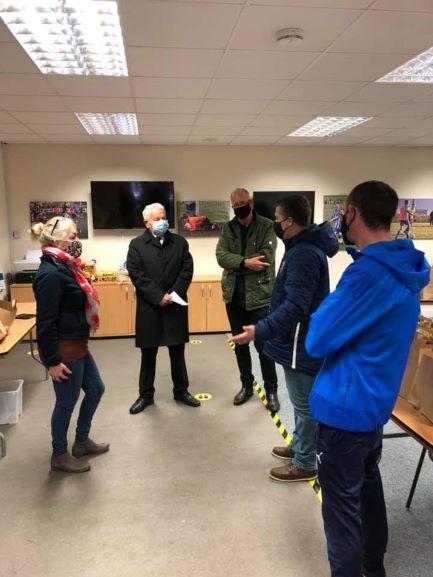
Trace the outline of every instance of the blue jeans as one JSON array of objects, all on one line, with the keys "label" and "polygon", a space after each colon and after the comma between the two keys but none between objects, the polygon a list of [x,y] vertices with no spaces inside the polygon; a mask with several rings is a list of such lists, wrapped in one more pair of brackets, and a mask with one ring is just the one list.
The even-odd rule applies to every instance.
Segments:
[{"label": "blue jeans", "polygon": [[293,464],[300,468],[311,471],[316,469],[316,423],[311,414],[308,402],[308,399],[315,380],[315,376],[295,369],[284,367],[287,388],[294,411],[295,426],[291,446],[295,453]]},{"label": "blue jeans", "polygon": [[72,414],[82,389],[85,394],[80,408],[76,432],[76,440],[81,441],[87,439],[90,430],[92,419],[105,389],[97,367],[92,355],[88,352],[83,358],[69,363],[65,363],[72,372],[65,381],[53,381],[56,398],[55,408],[52,414],[51,424],[53,452],[59,455],[67,452],[67,434]]},{"label": "blue jeans", "polygon": [[366,433],[349,432],[329,427],[319,423],[317,433],[318,477],[322,490],[322,512],[332,577],[361,577],[363,567],[369,571],[374,572],[383,570],[383,563],[386,550],[388,537],[387,516],[379,464],[382,448],[382,430]]}]

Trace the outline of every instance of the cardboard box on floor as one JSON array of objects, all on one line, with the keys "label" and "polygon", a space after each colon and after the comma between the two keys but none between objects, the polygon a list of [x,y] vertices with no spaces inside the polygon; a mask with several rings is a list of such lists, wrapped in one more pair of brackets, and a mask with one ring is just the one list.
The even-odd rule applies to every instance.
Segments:
[{"label": "cardboard box on floor", "polygon": [[6,336],[11,325],[16,315],[17,310],[15,301],[12,302],[0,300],[0,341]]}]

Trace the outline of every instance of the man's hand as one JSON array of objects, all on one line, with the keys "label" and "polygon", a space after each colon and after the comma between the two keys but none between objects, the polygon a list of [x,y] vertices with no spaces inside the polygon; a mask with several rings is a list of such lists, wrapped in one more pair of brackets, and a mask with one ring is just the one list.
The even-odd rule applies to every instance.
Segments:
[{"label": "man's hand", "polygon": [[171,295],[167,294],[165,294],[161,300],[159,304],[161,307],[165,307],[171,304],[172,304],[172,299]]},{"label": "man's hand", "polygon": [[53,380],[56,381],[60,381],[68,379],[68,376],[73,372],[65,365],[66,364],[60,363],[59,364],[55,366],[49,367],[49,373]]},{"label": "man's hand", "polygon": [[255,327],[254,325],[250,325],[248,326],[244,326],[242,327],[244,331],[244,332],[232,337],[232,342],[239,345],[243,345],[247,344],[253,340],[254,340],[255,336]]},{"label": "man's hand", "polygon": [[265,255],[260,255],[250,258],[244,260],[244,265],[245,267],[257,272],[261,271],[265,269],[270,266],[270,264],[262,260],[265,259]]}]

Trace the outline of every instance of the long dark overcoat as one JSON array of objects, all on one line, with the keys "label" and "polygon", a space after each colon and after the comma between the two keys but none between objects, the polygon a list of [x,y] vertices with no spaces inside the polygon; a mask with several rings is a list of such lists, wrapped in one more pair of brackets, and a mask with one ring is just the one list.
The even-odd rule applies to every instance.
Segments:
[{"label": "long dark overcoat", "polygon": [[187,241],[179,235],[167,231],[163,243],[146,230],[143,235],[135,238],[130,242],[127,260],[127,267],[132,282],[136,288],[137,300],[136,325],[136,346],[146,348],[164,346],[178,345],[188,342],[189,338],[188,319],[188,308],[174,303],[162,308],[159,304],[164,294],[174,291],[187,301],[187,291],[193,277],[193,261]]}]

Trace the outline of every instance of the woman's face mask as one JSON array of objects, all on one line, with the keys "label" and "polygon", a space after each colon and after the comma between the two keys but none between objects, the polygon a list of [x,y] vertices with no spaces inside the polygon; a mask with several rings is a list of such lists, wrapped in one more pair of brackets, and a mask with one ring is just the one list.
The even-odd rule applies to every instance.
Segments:
[{"label": "woman's face mask", "polygon": [[72,241],[68,244],[68,246],[63,251],[70,255],[74,258],[78,258],[81,256],[82,252],[82,244],[80,240],[76,239]]},{"label": "woman's face mask", "polygon": [[167,219],[160,219],[162,220],[154,221],[152,224],[152,230],[155,236],[161,236],[165,235],[169,228],[169,224]]}]

